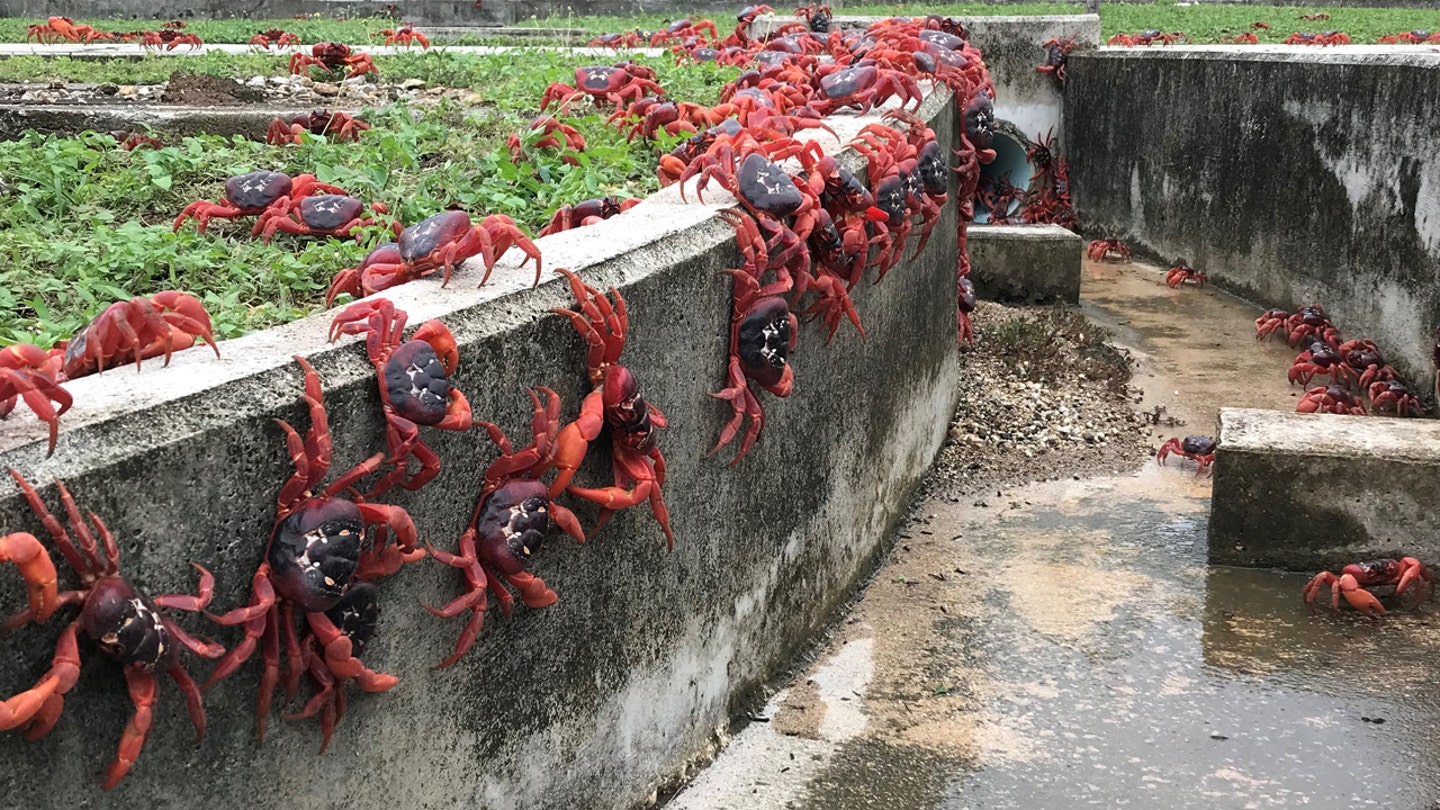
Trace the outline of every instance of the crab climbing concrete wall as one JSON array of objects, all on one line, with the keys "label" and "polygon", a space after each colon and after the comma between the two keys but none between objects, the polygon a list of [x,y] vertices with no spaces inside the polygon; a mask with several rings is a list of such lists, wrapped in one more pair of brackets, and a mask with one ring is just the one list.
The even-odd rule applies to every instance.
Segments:
[{"label": "crab climbing concrete wall", "polygon": [[[177,689],[163,683],[151,737],[131,775],[103,799],[98,785],[131,710],[119,668],[82,640],[84,671],[53,734],[38,743],[0,732],[0,805],[19,808],[306,807],[627,808],[644,804],[699,760],[766,680],[823,625],[876,560],[946,433],[958,371],[955,301],[955,206],[948,205],[924,254],[855,293],[868,340],[847,325],[828,346],[817,324],[801,327],[794,392],[786,401],[762,394],[768,419],[761,441],[736,468],[706,455],[731,409],[706,394],[722,386],[730,319],[730,282],[720,271],[739,262],[732,228],[709,206],[681,203],[673,187],[613,220],[540,240],[547,271],[538,289],[511,253],[482,290],[474,263],[460,270],[445,290],[434,277],[390,291],[413,323],[442,316],[460,342],[459,383],[479,419],[494,420],[514,439],[528,435],[530,385],[554,387],[572,419],[583,391],[585,346],[570,324],[549,309],[573,304],[567,285],[548,268],[569,266],[600,288],[617,285],[629,301],[631,331],[623,359],[670,421],[660,440],[669,463],[666,496],[678,542],[671,554],[646,507],[625,511],[584,546],[553,537],[535,569],[561,596],[543,611],[520,607],[508,622],[493,606],[477,646],[451,670],[431,670],[452,649],[464,621],[431,617],[420,603],[442,604],[461,592],[457,570],[427,560],[383,581],[381,631],[365,655],[369,664],[402,680],[380,696],[355,693],[329,751],[320,757],[318,724],[272,716],[264,745],[255,743],[255,662],[208,693],[209,732],[197,746]],[[276,417],[304,426],[296,353],[309,357],[325,382],[337,471],[382,448],[383,427],[373,373],[358,342],[328,346],[325,315],[221,344],[223,358],[187,350],[167,368],[117,369],[69,385],[75,398],[54,457],[45,459],[41,426],[18,413],[5,426],[0,465],[19,468],[53,506],[57,476],[119,536],[123,571],[152,595],[194,588],[193,560],[217,574],[216,610],[242,605],[274,519],[274,497],[291,470]],[[426,435],[446,466],[426,490],[392,499],[411,511],[423,541],[452,550],[475,505],[480,473],[495,454],[480,430]],[[69,610],[0,641],[0,691],[12,695],[42,675]],[[42,531],[9,482],[0,488],[0,526],[6,531]],[[944,144],[955,144],[955,111],[947,96],[934,95],[921,110]],[[608,452],[598,443],[578,479],[590,485],[607,484]],[[7,565],[0,574],[0,606],[23,604],[19,580]],[[233,645],[236,635],[185,616],[181,624]],[[831,119],[846,138],[874,118]],[[191,671],[204,678],[210,664],[190,659]],[[587,527],[595,510],[573,503]]]},{"label": "crab climbing concrete wall", "polygon": [[1316,302],[1323,304],[1344,334],[1375,339],[1389,360],[1423,391],[1433,379],[1431,353],[1440,312],[1440,122],[1431,112],[1440,104],[1440,55],[1430,49],[1364,48],[1315,49],[1275,46],[1258,48],[1173,47],[1072,54],[1065,99],[1072,196],[1082,220],[1166,261],[1185,259],[1213,280],[1265,305],[1289,308]]}]

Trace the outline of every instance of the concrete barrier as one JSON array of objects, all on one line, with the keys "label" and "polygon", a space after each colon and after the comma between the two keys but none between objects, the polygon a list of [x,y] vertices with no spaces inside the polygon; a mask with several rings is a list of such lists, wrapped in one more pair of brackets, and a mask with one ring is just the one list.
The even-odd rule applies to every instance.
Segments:
[{"label": "concrete barrier", "polygon": [[1058,302],[1078,304],[1081,280],[1082,241],[1077,234],[1057,225],[1028,225],[1010,226],[972,225],[967,233],[972,269],[970,277],[981,299],[1007,302]]},{"label": "concrete barrier", "polygon": [[[209,733],[197,746],[177,690],[162,684],[151,738],[131,775],[102,801],[98,783],[131,710],[119,669],[83,641],[84,671],[53,734],[38,743],[0,733],[0,796],[12,807],[237,807],[628,808],[644,802],[691,767],[764,681],[825,623],[873,563],[946,434],[958,370],[954,297],[956,206],[948,204],[924,255],[855,294],[869,339],[845,327],[827,347],[817,326],[802,327],[794,395],[782,401],[763,394],[768,421],[761,442],[737,468],[705,456],[731,409],[706,395],[722,386],[731,309],[730,284],[719,272],[738,263],[732,229],[708,206],[680,204],[672,187],[616,219],[540,240],[547,268],[571,266],[597,287],[619,286],[630,303],[630,336],[623,360],[671,422],[660,440],[669,464],[666,493],[678,542],[671,554],[646,507],[625,511],[584,546],[553,537],[535,569],[561,596],[557,605],[503,619],[493,607],[476,647],[449,671],[430,669],[451,650],[463,623],[427,615],[419,602],[442,603],[461,592],[457,571],[428,560],[382,582],[385,615],[366,662],[402,681],[385,695],[354,694],[329,752],[319,757],[317,724],[272,717],[264,745],[255,744],[256,664],[249,665],[208,694]],[[23,413],[10,417],[0,446],[0,465],[19,468],[54,506],[57,476],[120,537],[123,572],[150,594],[194,588],[193,560],[217,574],[216,610],[242,605],[274,518],[274,497],[291,470],[276,416],[305,426],[295,352],[309,357],[324,380],[338,471],[383,448],[383,426],[373,373],[358,343],[325,344],[329,314],[223,343],[221,360],[202,350],[178,354],[170,368],[118,369],[68,385],[75,398],[54,457],[44,459],[43,428]],[[413,323],[442,316],[461,344],[458,383],[477,413],[521,439],[529,419],[528,386],[547,385],[562,393],[571,419],[584,389],[584,344],[567,321],[548,310],[573,303],[565,283],[550,273],[537,289],[511,253],[484,289],[473,261],[443,290],[435,277],[389,291]],[[482,433],[426,433],[444,462],[444,470],[424,491],[392,498],[411,512],[423,540],[452,550],[475,505],[480,472],[494,455]],[[29,626],[3,639],[0,687],[7,694],[28,686],[45,670],[67,610],[44,626]],[[12,486],[4,484],[0,499],[4,530],[38,532],[41,528]],[[921,110],[944,144],[955,144],[951,101],[937,93]],[[607,451],[597,443],[578,479],[587,484],[608,483]],[[16,576],[0,573],[0,605],[24,602]],[[238,636],[187,616],[181,624],[233,645]],[[833,118],[842,137],[876,118]],[[588,527],[595,510],[573,503]],[[202,678],[210,666],[187,661]]]},{"label": "concrete barrier", "polygon": [[1367,559],[1412,555],[1427,561],[1440,560],[1440,534],[1436,533],[1435,509],[1440,500],[1440,423],[1430,420],[1282,413],[1262,410],[1225,408],[1220,411],[1209,536],[1209,561],[1213,564],[1274,567],[1299,571],[1337,570],[1345,564]]},{"label": "concrete barrier", "polygon": [[1384,47],[1314,48],[1273,46],[1118,49],[1072,54],[1065,100],[1072,197],[1083,222],[1126,239],[1132,246],[1168,261],[1184,259],[1216,282],[1262,304],[1287,308],[1321,302],[1345,335],[1375,339],[1391,362],[1422,389],[1431,382],[1433,334],[1440,321],[1440,149],[1440,119],[1423,112],[1440,105],[1440,56],[1431,49]]}]

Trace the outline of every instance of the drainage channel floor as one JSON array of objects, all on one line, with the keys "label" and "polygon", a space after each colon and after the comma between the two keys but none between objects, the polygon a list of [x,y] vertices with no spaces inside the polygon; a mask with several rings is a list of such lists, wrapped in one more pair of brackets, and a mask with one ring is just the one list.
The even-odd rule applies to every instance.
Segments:
[{"label": "drainage channel floor", "polygon": [[[1440,684],[1432,673],[1440,638],[1435,606],[1372,624],[1350,611],[1308,613],[1299,598],[1306,576],[1206,566],[1209,484],[1184,463],[1164,469],[1150,463],[1133,475],[1033,485],[969,504],[938,496],[920,506],[921,521],[853,609],[815,664],[780,692],[704,773],[667,805],[668,810],[910,808],[1166,808],[1379,807],[1424,810],[1440,807]],[[1085,314],[1116,329],[1118,342],[1135,352],[1146,409],[1160,404],[1177,423],[1156,426],[1159,435],[1210,432],[1218,405],[1294,408],[1283,374],[1295,353],[1253,341],[1254,308],[1214,290],[1168,291],[1154,267],[1086,265]]]}]

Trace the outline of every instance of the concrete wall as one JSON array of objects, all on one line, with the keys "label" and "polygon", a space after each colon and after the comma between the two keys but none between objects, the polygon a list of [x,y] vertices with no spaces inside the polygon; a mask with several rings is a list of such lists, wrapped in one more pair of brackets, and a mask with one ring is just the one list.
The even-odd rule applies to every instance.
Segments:
[{"label": "concrete wall", "polygon": [[1082,239],[1073,232],[1057,225],[1026,225],[1008,226],[972,225],[967,233],[972,270],[969,277],[974,282],[977,296],[985,300],[1020,303],[1065,303],[1078,306],[1081,282]]},{"label": "concrete wall", "polygon": [[1323,303],[1344,334],[1375,339],[1395,366],[1423,388],[1431,382],[1433,334],[1440,318],[1440,120],[1432,113],[1440,103],[1440,55],[1425,49],[1350,48],[1321,50],[1292,47],[1121,49],[1072,55],[1066,104],[1072,196],[1080,217],[1098,234],[1108,231],[1165,261],[1185,258],[1215,281],[1265,305],[1289,308],[1313,302]]},{"label": "concrete wall", "polygon": [[44,19],[52,14],[80,18],[123,19],[224,19],[228,18],[283,19],[296,15],[319,15],[333,17],[391,16],[421,25],[502,25],[514,22],[516,9],[529,5],[512,0],[408,0],[0,0],[0,16]]},{"label": "concrete wall", "polygon": [[[366,661],[403,679],[386,695],[355,694],[329,752],[318,758],[319,727],[273,717],[263,747],[254,742],[256,667],[251,663],[209,695],[210,734],[197,747],[176,689],[163,685],[151,739],[130,776],[102,800],[98,784],[130,712],[120,671],[84,641],[85,668],[55,732],[39,743],[0,733],[0,792],[5,807],[176,807],[321,808],[627,808],[642,803],[694,761],[762,683],[824,623],[877,556],[946,434],[958,369],[954,296],[956,212],[948,205],[924,255],[856,293],[868,341],[846,326],[828,347],[816,326],[802,327],[794,394],[785,401],[762,395],[769,420],[760,443],[737,468],[705,456],[731,409],[706,394],[721,387],[730,319],[730,284],[720,271],[737,263],[732,229],[707,206],[679,204],[673,187],[610,222],[540,240],[547,267],[581,268],[592,285],[619,285],[629,301],[631,334],[623,359],[671,421],[661,440],[670,466],[666,493],[678,542],[670,554],[647,508],[625,511],[585,546],[553,538],[535,569],[560,594],[559,604],[504,620],[493,606],[477,646],[452,670],[431,670],[452,648],[464,621],[432,618],[418,603],[442,603],[459,593],[459,572],[428,559],[383,582],[385,614]],[[216,610],[241,605],[274,518],[274,498],[290,467],[274,416],[305,426],[293,353],[308,355],[324,379],[338,470],[382,448],[382,424],[374,377],[358,343],[328,347],[324,315],[224,343],[221,361],[201,350],[181,353],[169,368],[118,369],[68,385],[76,400],[53,458],[43,458],[42,427],[24,415],[11,416],[0,444],[0,466],[18,467],[55,504],[54,478],[63,477],[84,506],[100,514],[120,538],[123,570],[151,594],[193,588],[192,560],[217,574]],[[483,290],[473,262],[443,290],[435,277],[390,292],[412,321],[442,316],[461,344],[459,383],[480,419],[494,420],[518,440],[529,421],[528,385],[548,385],[562,393],[571,418],[584,388],[584,345],[568,322],[547,310],[572,303],[566,284],[549,272],[537,290],[512,252]],[[424,540],[452,550],[475,504],[479,473],[494,455],[480,434],[426,433],[446,467],[425,491],[392,499],[409,509]],[[0,692],[28,687],[45,670],[67,609],[44,626],[23,628],[0,644]],[[8,532],[41,530],[12,485],[0,485],[0,523]],[[954,109],[937,95],[922,110],[944,142],[953,143]],[[579,479],[608,484],[606,452],[597,446]],[[23,604],[17,577],[0,572],[0,605]],[[191,619],[181,623],[234,644],[237,635]],[[842,135],[874,119],[838,118]],[[588,527],[595,510],[572,502]],[[190,660],[192,671],[203,678],[210,666]]]},{"label": "concrete wall", "polygon": [[1430,420],[1283,413],[1262,410],[1221,408],[1209,530],[1209,560],[1212,564],[1273,567],[1299,571],[1338,570],[1347,563],[1370,559],[1411,555],[1426,561],[1440,559],[1440,538],[1434,533],[1436,504],[1440,502],[1440,423]]}]

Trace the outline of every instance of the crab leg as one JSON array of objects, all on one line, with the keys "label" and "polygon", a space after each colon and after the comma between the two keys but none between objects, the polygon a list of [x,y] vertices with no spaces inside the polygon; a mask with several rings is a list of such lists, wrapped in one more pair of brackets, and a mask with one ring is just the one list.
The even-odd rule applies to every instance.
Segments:
[{"label": "crab leg", "polygon": [[459,637],[453,653],[434,668],[439,669],[451,666],[470,649],[482,628],[488,599],[487,576],[477,560],[475,548],[476,532],[472,527],[464,533],[459,544],[461,555],[456,555],[430,546],[430,554],[443,564],[462,569],[467,585],[467,591],[441,608],[422,603],[427,611],[442,618],[453,618],[468,609],[474,612]]},{"label": "crab leg", "polygon": [[108,768],[102,789],[111,790],[128,772],[140,753],[152,724],[152,710],[155,699],[155,679],[151,674],[127,666],[124,671],[130,696],[135,706],[135,712],[124,731],[114,760]]},{"label": "crab leg", "polygon": [[57,678],[58,682],[53,692],[33,716],[24,738],[32,741],[42,738],[51,731],[63,711],[65,694],[75,686],[80,672],[80,661],[77,639],[79,624],[78,619],[66,627],[57,643],[50,670],[46,673],[46,678],[53,676]]},{"label": "crab leg", "polygon": [[13,562],[26,582],[30,612],[36,621],[46,621],[58,606],[57,574],[53,562],[44,547],[34,536],[27,533],[17,533],[0,537],[0,562]]}]

